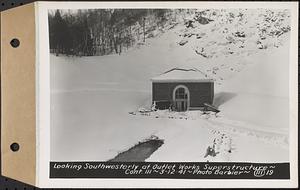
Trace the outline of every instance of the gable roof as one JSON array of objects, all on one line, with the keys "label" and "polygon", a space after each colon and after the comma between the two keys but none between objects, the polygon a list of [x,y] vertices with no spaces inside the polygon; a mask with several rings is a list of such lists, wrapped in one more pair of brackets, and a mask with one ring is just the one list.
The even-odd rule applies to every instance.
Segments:
[{"label": "gable roof", "polygon": [[154,82],[213,82],[213,79],[209,78],[209,76],[201,71],[195,68],[188,69],[180,68],[174,68],[172,69],[167,71],[158,76],[151,79]]}]

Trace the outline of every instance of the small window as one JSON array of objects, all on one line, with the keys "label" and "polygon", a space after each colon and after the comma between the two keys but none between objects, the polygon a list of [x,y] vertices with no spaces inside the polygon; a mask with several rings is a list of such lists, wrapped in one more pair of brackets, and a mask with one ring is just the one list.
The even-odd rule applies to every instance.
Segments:
[{"label": "small window", "polygon": [[187,99],[187,94],[185,93],[185,89],[183,88],[178,88],[175,93],[175,98],[178,99]]}]

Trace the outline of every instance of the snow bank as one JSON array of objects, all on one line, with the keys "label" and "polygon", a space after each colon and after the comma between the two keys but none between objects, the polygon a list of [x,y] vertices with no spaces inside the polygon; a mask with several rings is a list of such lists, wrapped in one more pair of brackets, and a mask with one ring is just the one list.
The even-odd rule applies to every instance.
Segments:
[{"label": "snow bank", "polygon": [[289,48],[288,43],[286,45],[278,49],[268,52],[264,52],[251,57],[254,64],[248,66],[248,67],[233,78],[226,81],[216,89],[217,93],[231,94],[233,97],[222,103],[219,107],[223,114],[236,120],[240,120],[267,127],[274,131],[275,130],[288,133],[289,125],[288,118],[289,120],[289,65]]}]

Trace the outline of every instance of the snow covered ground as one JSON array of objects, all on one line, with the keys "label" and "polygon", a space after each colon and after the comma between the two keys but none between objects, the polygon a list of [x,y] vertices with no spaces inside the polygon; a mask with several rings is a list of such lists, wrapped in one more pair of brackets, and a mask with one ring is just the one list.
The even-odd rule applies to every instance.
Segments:
[{"label": "snow covered ground", "polygon": [[[288,35],[285,36],[285,43],[277,48],[257,50],[249,54],[245,53],[229,56],[219,56],[208,59],[190,50],[195,46],[177,45],[180,40],[178,32],[182,31],[182,25],[146,41],[145,45],[133,48],[124,54],[88,57],[71,57],[50,55],[51,71],[51,161],[74,161],[78,160],[87,161],[103,161],[111,159],[121,152],[154,135],[164,140],[164,144],[146,160],[149,161],[238,161],[261,162],[278,162],[289,161],[288,151],[289,143],[288,130],[289,132],[288,77],[289,50]],[[128,113],[143,107],[148,108],[151,102],[151,78],[175,67],[188,67],[197,68],[210,74],[216,80],[214,104],[222,111],[216,116],[212,115],[203,115],[198,111],[192,111],[185,113],[167,113],[159,112],[153,113],[149,116],[133,115]],[[215,139],[219,152],[216,157],[204,157],[208,146],[212,146]],[[176,118],[169,118],[167,114],[177,114]],[[233,150],[228,153],[228,142]]]}]

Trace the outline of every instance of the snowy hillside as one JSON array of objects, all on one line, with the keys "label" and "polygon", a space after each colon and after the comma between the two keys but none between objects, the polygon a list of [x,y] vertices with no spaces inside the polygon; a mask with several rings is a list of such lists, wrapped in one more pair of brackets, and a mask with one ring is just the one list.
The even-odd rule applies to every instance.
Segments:
[{"label": "snowy hillside", "polygon": [[233,55],[240,56],[246,56],[250,54],[256,53],[258,49],[268,49],[281,46],[283,42],[284,34],[290,31],[289,14],[287,11],[281,11],[250,9],[232,10],[211,10],[197,11],[192,19],[188,20],[185,28],[181,30],[179,35],[182,36],[181,45],[185,45],[184,42],[192,47],[196,53],[203,57],[210,58]]},{"label": "snowy hillside", "polygon": [[[51,160],[108,160],[114,157],[119,153],[154,135],[164,140],[164,144],[146,161],[232,161],[277,162],[288,161],[288,121],[289,111],[288,98],[289,26],[289,12],[279,10],[209,10],[207,11],[196,11],[192,14],[182,15],[182,22],[168,22],[160,31],[156,30],[143,44],[137,45],[121,55],[116,54],[101,56],[79,57],[71,57],[50,55],[51,71],[51,140]],[[215,95],[214,104],[222,111],[217,115],[204,115],[199,111],[193,111],[181,113],[168,113],[164,111],[153,113],[149,116],[135,115],[128,114],[142,108],[151,108],[151,78],[175,67],[195,67],[215,79]],[[216,143],[220,152],[216,157],[204,157],[208,146]],[[168,114],[175,114],[171,120]],[[232,150],[228,152],[229,143]]]}]

